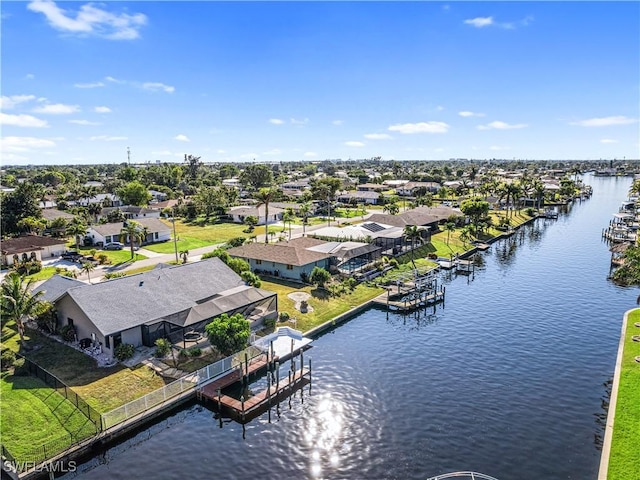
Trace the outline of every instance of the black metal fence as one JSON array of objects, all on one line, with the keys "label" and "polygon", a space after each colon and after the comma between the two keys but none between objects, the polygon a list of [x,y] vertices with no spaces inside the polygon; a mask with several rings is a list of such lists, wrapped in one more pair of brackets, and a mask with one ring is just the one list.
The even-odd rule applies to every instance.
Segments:
[{"label": "black metal fence", "polygon": [[68,400],[95,425],[97,433],[102,430],[101,419],[101,415],[74,391],[55,376],[30,360],[25,358],[23,367],[32,375],[40,379],[53,388],[61,395]]},{"label": "black metal fence", "polygon": [[15,374],[29,374],[41,380],[70,402],[87,419],[85,424],[75,430],[33,448],[28,451],[13,455],[4,445],[0,446],[3,458],[10,461],[15,467],[18,472],[31,468],[52,458],[102,431],[102,418],[100,414],[75,392],[54,375],[28,359],[21,357],[24,362],[22,366],[16,368]]}]

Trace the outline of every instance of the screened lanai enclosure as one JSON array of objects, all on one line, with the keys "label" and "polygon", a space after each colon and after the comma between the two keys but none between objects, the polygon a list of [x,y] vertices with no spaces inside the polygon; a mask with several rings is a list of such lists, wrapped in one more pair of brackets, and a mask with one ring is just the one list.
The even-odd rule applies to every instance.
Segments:
[{"label": "screened lanai enclosure", "polygon": [[221,295],[215,295],[198,303],[197,305],[177,313],[157,319],[142,326],[142,343],[146,346],[154,346],[157,339],[166,338],[172,343],[177,344],[189,342],[204,337],[205,326],[214,318],[224,313],[231,315],[239,313],[251,322],[251,330],[256,330],[261,327],[265,319],[277,317],[277,295],[273,292],[243,285],[226,291]]}]

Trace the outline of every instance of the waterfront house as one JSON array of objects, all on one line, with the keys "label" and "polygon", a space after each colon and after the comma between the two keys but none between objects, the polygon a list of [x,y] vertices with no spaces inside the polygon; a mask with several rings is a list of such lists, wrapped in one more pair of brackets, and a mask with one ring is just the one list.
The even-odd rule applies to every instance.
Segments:
[{"label": "waterfront house", "polygon": [[9,266],[22,261],[34,260],[41,261],[45,259],[60,256],[66,249],[65,240],[63,239],[33,235],[20,236],[22,237],[9,238],[2,240],[1,244],[2,266]]},{"label": "waterfront house", "polygon": [[264,274],[300,281],[303,275],[309,275],[316,266],[329,270],[332,254],[325,252],[310,249],[326,242],[307,237],[293,239],[287,242],[279,242],[270,244],[256,243],[250,243],[227,250],[230,256],[246,260],[250,265],[252,271],[257,274]]},{"label": "waterfront house", "polygon": [[257,329],[265,318],[275,318],[277,314],[277,297],[276,293],[246,285],[244,281],[217,257],[203,261],[176,266],[160,265],[150,271],[94,284],[87,284],[56,275],[38,287],[34,291],[43,291],[43,299],[54,303],[58,316],[59,326],[72,325],[76,332],[77,339],[91,339],[95,346],[101,346],[103,353],[112,358],[116,347],[123,343],[139,346],[153,347],[158,338],[168,338],[172,343],[182,342],[186,334],[203,333],[205,325],[218,315],[240,313],[252,320],[252,328]]},{"label": "waterfront house", "polygon": [[[85,239],[90,239],[93,245],[102,246],[112,242],[120,242],[120,233],[124,227],[123,223],[118,222],[99,225],[94,225],[89,227]],[[171,236],[171,227],[166,224],[159,219],[155,218],[140,218],[135,221],[147,229],[147,235],[145,239],[142,243],[156,243],[170,240]],[[130,239],[126,238],[123,243],[128,243]]]}]

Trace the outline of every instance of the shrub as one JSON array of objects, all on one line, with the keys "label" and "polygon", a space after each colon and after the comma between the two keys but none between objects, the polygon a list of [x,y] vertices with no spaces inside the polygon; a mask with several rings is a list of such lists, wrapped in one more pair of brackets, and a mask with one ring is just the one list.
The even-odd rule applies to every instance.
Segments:
[{"label": "shrub", "polygon": [[245,241],[245,237],[236,237],[227,241],[227,247],[230,248],[237,247],[243,245]]},{"label": "shrub", "polygon": [[308,311],[308,303],[306,300],[302,300],[300,304],[300,312],[305,313]]},{"label": "shrub", "polygon": [[257,275],[250,271],[243,271],[240,275],[243,280],[244,280],[246,284],[257,288],[260,288],[261,284],[261,280],[258,275]]},{"label": "shrub", "polygon": [[250,322],[244,318],[244,316],[238,313],[230,316],[224,313],[214,319],[206,325],[205,329],[209,342],[221,353],[226,356],[230,355],[246,347],[251,332],[250,327]]},{"label": "shrub", "polygon": [[288,321],[290,318],[290,314],[284,311],[281,311],[279,314],[279,320],[282,322]]},{"label": "shrub", "polygon": [[202,350],[198,347],[192,347],[187,350],[187,354],[192,357],[197,357],[201,355],[202,354]]},{"label": "shrub", "polygon": [[155,351],[155,356],[161,358],[167,356],[169,353],[171,348],[171,344],[166,338],[160,338],[155,341],[156,350]]},{"label": "shrub", "polygon": [[351,276],[343,281],[343,285],[347,288],[352,291],[356,288],[357,284],[357,280]]},{"label": "shrub", "polygon": [[275,327],[276,322],[276,318],[274,317],[270,318],[268,318],[264,319],[263,323],[265,328],[272,329]]},{"label": "shrub", "polygon": [[135,351],[135,347],[131,344],[124,343],[117,346],[114,351],[115,356],[119,361],[123,361],[128,359],[133,356]]},{"label": "shrub", "polygon": [[109,272],[111,273],[107,273],[104,275],[104,279],[108,280],[110,279],[122,277],[126,276],[126,273],[124,272]]},{"label": "shrub", "polygon": [[59,332],[62,339],[66,341],[71,342],[75,341],[76,337],[76,335],[75,328],[71,325],[66,325],[62,327],[61,327]]},{"label": "shrub", "polygon": [[533,208],[530,207],[526,209],[525,212],[528,216],[532,217],[534,216],[536,212]]},{"label": "shrub", "polygon": [[100,253],[96,257],[100,265],[107,265],[111,263],[110,259],[109,258],[106,254],[102,253]]},{"label": "shrub", "polygon": [[178,353],[178,359],[179,361],[183,361],[187,359],[189,355],[189,352],[185,349],[180,349],[180,350]]},{"label": "shrub", "polygon": [[57,329],[57,315],[55,310],[52,304],[47,301],[43,306],[42,310],[38,314],[36,318],[36,323],[40,329],[52,334],[55,334]]},{"label": "shrub", "polygon": [[0,361],[0,370],[4,371],[14,366],[16,362],[16,356],[13,351],[9,349],[2,350]]}]

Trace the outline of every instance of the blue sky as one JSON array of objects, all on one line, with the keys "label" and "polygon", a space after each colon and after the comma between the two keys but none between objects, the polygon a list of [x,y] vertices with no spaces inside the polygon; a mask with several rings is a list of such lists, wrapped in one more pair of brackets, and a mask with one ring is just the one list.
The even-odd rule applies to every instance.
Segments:
[{"label": "blue sky", "polygon": [[436,160],[454,158],[587,159],[640,158],[640,3],[636,2],[182,2],[60,2],[39,0],[2,3],[2,164],[66,164],[119,163],[127,160],[127,146],[133,162],[181,161],[185,153],[201,156],[203,161],[275,161],[372,158]]}]

